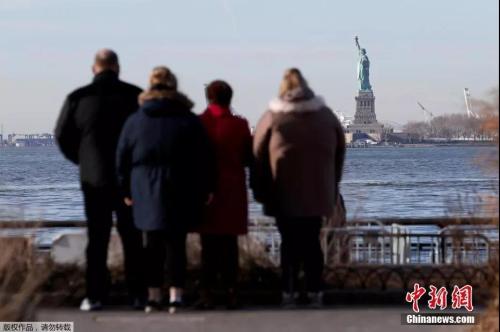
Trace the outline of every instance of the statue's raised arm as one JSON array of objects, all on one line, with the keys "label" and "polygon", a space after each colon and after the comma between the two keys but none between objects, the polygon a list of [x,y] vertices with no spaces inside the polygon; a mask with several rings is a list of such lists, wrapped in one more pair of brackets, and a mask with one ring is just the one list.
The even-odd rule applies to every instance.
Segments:
[{"label": "statue's raised arm", "polygon": [[358,49],[358,51],[361,51],[361,46],[360,48],[359,40],[358,36],[355,36],[355,43]]}]

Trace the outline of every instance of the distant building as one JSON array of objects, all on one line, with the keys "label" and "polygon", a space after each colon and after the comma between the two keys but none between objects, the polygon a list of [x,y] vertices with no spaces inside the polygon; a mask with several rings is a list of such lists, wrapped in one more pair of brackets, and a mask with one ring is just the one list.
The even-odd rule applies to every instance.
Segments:
[{"label": "distant building", "polygon": [[9,146],[20,147],[46,146],[51,146],[55,145],[54,135],[47,133],[41,134],[12,134],[8,135],[7,143]]},{"label": "distant building", "polygon": [[345,113],[337,111],[334,111],[335,114],[341,123],[344,128],[345,128],[353,122],[353,118],[349,116],[348,117]]}]

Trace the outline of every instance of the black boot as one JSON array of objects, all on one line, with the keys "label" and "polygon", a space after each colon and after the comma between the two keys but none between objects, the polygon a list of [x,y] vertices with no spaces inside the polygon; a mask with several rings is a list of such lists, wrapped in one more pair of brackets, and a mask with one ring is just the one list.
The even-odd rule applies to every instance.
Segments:
[{"label": "black boot", "polygon": [[227,301],[226,306],[228,310],[236,310],[241,308],[241,304],[239,300],[237,291],[234,289],[228,289],[227,296]]},{"label": "black boot", "polygon": [[202,290],[200,293],[200,297],[198,301],[194,304],[195,309],[200,310],[213,310],[215,307],[212,294],[210,291],[206,290]]}]

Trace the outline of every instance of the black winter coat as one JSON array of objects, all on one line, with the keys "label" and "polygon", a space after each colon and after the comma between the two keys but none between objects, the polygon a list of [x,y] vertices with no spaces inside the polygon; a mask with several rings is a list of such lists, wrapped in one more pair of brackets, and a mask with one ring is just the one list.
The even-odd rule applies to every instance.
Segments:
[{"label": "black winter coat", "polygon": [[128,119],[123,129],[119,142],[117,153],[117,168],[119,182],[125,196],[131,197],[133,201],[134,220],[137,227],[144,231],[164,230],[171,231],[186,231],[200,222],[204,206],[210,192],[214,190],[215,162],[214,153],[204,128],[200,120],[191,110],[192,104],[184,95],[171,91],[154,89],[140,95],[144,103],[139,111]]},{"label": "black winter coat", "polygon": [[62,152],[67,159],[80,166],[80,176],[82,188],[105,188],[116,189],[116,182],[115,159],[117,142],[123,126],[127,118],[138,109],[138,99],[141,89],[137,87],[119,80],[117,74],[111,71],[105,71],[95,76],[91,84],[76,90],[67,97],[59,117],[55,130],[55,137]]}]

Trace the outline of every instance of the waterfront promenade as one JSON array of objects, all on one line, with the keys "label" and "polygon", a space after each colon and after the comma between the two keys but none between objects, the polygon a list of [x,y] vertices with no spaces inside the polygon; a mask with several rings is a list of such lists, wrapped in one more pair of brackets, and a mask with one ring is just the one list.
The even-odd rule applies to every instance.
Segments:
[{"label": "waterfront promenade", "polygon": [[[135,312],[126,307],[113,305],[102,312],[85,313],[77,310],[77,303],[82,295],[81,271],[73,270],[74,263],[81,260],[85,238],[81,222],[1,222],[6,236],[19,236],[20,232],[61,230],[62,234],[51,247],[39,246],[39,254],[49,255],[61,269],[54,272],[43,289],[44,297],[34,321],[74,322],[75,331],[184,331],[218,331],[312,331],[469,331],[469,326],[411,326],[401,325],[401,314],[410,313],[411,305],[405,302],[405,292],[410,290],[414,282],[420,282],[424,287],[430,284],[445,285],[449,290],[455,284],[471,283],[474,287],[475,315],[481,314],[481,307],[490,292],[488,285],[495,280],[487,263],[498,257],[498,238],[498,227],[487,224],[488,220],[470,218],[466,220],[443,219],[381,220],[351,222],[348,227],[331,232],[325,228],[324,247],[328,252],[326,280],[329,289],[325,294],[326,307],[321,310],[285,310],[278,308],[279,292],[276,287],[276,278],[271,269],[259,268],[257,273],[247,270],[248,278],[241,294],[244,307],[238,311],[218,311],[204,312],[188,310],[173,315],[163,312],[147,315],[142,312]],[[442,229],[437,233],[408,232],[407,227],[420,227],[431,224]],[[125,304],[123,289],[118,282],[113,289],[113,303]],[[110,256],[121,262],[119,252],[113,252],[120,247],[112,242]],[[250,234],[267,231],[271,226],[261,220],[261,229],[257,228]],[[337,244],[348,249],[346,256],[340,254]],[[252,256],[257,263],[263,257]],[[491,237],[486,235],[492,231],[496,234]],[[69,266],[64,269],[66,259]]]},{"label": "waterfront promenade", "polygon": [[110,311],[94,313],[85,313],[79,312],[74,309],[55,309],[41,310],[37,318],[41,321],[73,321],[75,325],[75,331],[90,331],[94,332],[109,331],[132,332],[141,331],[224,332],[228,331],[250,332],[265,331],[274,332],[278,331],[295,332],[303,331],[318,332],[349,331],[364,332],[410,331],[429,332],[452,331],[457,332],[468,331],[471,326],[409,326],[401,325],[401,314],[409,311],[407,307],[391,306],[384,307],[376,306],[333,306],[323,310],[281,310],[277,308],[249,308],[242,311],[229,312],[225,311],[216,311],[203,313],[197,312],[189,312],[170,315],[164,312],[147,315],[141,312],[132,312],[118,309]]},{"label": "waterfront promenade", "polygon": [[[492,279],[487,272],[485,263],[498,254],[497,244],[486,245],[489,241],[487,237],[470,237],[466,234],[454,234],[453,241],[475,239],[476,246],[464,255],[458,256],[447,252],[455,252],[455,246],[448,242],[448,235],[443,231],[429,242],[430,234],[392,232],[387,233],[382,225],[387,224],[394,225],[395,220],[379,220],[369,227],[366,223],[354,223],[343,231],[337,230],[338,235],[349,235],[350,264],[343,264],[337,260],[336,247],[332,247],[332,255],[327,261],[328,271],[327,275],[328,290],[325,295],[326,308],[319,310],[284,310],[278,307],[280,293],[270,284],[254,283],[241,294],[245,305],[242,310],[201,312],[187,309],[174,315],[163,312],[147,315],[142,312],[135,312],[124,306],[111,306],[100,312],[85,313],[77,310],[77,298],[72,299],[72,293],[78,293],[80,287],[65,282],[71,274],[62,274],[64,289],[56,288],[47,290],[46,303],[42,303],[35,319],[39,321],[74,321],[76,331],[175,331],[189,332],[194,331],[284,331],[288,332],[301,331],[321,332],[328,331],[469,331],[470,326],[411,326],[401,325],[401,314],[410,313],[411,305],[405,302],[405,292],[410,289],[413,282],[418,281],[424,285],[435,283],[451,286],[452,283],[464,283],[470,279],[475,289],[475,315],[481,315],[484,296],[489,291],[484,282]],[[446,220],[433,220],[432,223],[446,229],[471,231],[472,225],[481,231],[487,221],[471,219],[462,221]],[[76,233],[72,242],[69,235],[58,240],[52,250],[53,258],[63,253],[69,258],[75,243],[80,243],[81,237]],[[54,221],[36,225],[49,228],[79,229],[80,223],[59,223]],[[432,220],[420,219],[410,221],[413,226],[428,225]],[[122,294],[115,293],[115,303],[124,303]],[[459,258],[460,265],[452,264]]]}]

